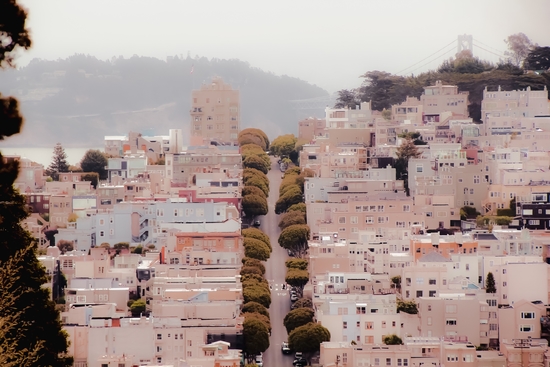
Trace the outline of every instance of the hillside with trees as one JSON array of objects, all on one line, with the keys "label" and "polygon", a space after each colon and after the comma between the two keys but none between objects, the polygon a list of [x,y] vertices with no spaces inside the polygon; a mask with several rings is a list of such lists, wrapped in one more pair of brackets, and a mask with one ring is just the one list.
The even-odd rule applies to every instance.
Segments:
[{"label": "hillside with trees", "polygon": [[519,33],[508,37],[506,41],[508,48],[506,54],[509,58],[496,64],[489,63],[473,56],[470,51],[464,51],[453,58],[444,61],[437,69],[416,75],[402,76],[380,71],[369,71],[362,75],[363,83],[356,89],[339,91],[336,107],[353,106],[363,101],[372,101],[373,110],[383,111],[385,109],[391,109],[391,105],[403,103],[407,96],[420,98],[425,86],[434,85],[439,79],[444,84],[457,85],[460,91],[469,91],[468,109],[470,117],[476,122],[481,122],[481,103],[485,86],[490,90],[497,90],[499,86],[504,90],[519,90],[529,87],[533,90],[542,90],[545,86],[550,89],[550,47],[541,47],[532,43],[526,35]]},{"label": "hillside with trees", "polygon": [[[21,102],[21,108],[26,117],[26,128],[23,134],[9,142],[12,146],[31,140],[45,146],[51,146],[60,141],[77,145],[98,146],[102,144],[104,135],[125,135],[131,130],[157,134],[167,134],[169,128],[182,128],[187,131],[190,117],[191,91],[210,81],[212,76],[220,76],[234,88],[241,91],[241,128],[252,127],[262,128],[269,136],[277,136],[283,132],[296,130],[296,117],[289,100],[326,96],[329,92],[302,80],[284,75],[280,76],[256,68],[243,61],[176,56],[163,60],[155,58],[134,56],[130,58],[114,57],[110,60],[101,60],[89,55],[77,54],[67,58],[53,61],[34,59],[28,65],[17,70],[10,70],[0,74],[0,92],[17,96]],[[85,128],[86,135],[81,134]]]}]

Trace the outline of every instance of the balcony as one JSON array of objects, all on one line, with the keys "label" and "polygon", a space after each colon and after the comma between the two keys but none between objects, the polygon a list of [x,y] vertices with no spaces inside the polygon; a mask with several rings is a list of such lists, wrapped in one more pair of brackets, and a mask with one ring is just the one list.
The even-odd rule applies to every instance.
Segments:
[{"label": "balcony", "polygon": [[349,288],[328,288],[328,294],[349,294]]}]

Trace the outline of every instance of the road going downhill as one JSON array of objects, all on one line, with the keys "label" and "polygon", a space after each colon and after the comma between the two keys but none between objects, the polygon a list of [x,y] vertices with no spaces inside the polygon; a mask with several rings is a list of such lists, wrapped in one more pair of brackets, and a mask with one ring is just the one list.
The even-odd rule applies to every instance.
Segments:
[{"label": "road going downhill", "polygon": [[275,367],[292,366],[293,357],[290,355],[283,355],[281,349],[281,343],[287,340],[287,335],[286,330],[283,324],[283,319],[289,311],[291,303],[288,291],[282,289],[286,273],[286,269],[284,263],[288,257],[286,250],[280,247],[278,243],[278,238],[280,231],[278,225],[280,216],[275,214],[275,204],[279,196],[279,188],[281,181],[281,172],[277,163],[278,158],[272,158],[272,168],[268,174],[270,189],[268,201],[269,209],[268,214],[262,218],[260,228],[269,236],[273,250],[270,258],[266,263],[266,272],[265,276],[272,288],[271,292],[272,302],[269,310],[272,329],[270,340],[270,348],[264,353],[263,364],[266,367]]}]

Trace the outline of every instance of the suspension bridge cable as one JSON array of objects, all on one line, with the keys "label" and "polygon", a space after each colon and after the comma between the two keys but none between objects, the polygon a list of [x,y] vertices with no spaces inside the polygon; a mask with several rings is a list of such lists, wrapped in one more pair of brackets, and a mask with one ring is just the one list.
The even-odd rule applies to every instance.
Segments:
[{"label": "suspension bridge cable", "polygon": [[409,73],[413,73],[414,71],[418,70],[431,63],[437,60],[451,52],[455,50],[454,49],[455,48],[450,49],[443,54],[431,60],[415,69],[411,71],[409,71]]},{"label": "suspension bridge cable", "polygon": [[487,52],[499,57],[499,58],[506,59],[507,57],[503,55],[499,54],[496,53],[486,49],[478,45],[474,45],[477,47]]},{"label": "suspension bridge cable", "polygon": [[476,39],[473,39],[473,42],[476,42],[488,48],[492,49],[497,52],[500,53],[502,53],[502,50],[499,50],[480,41]]},{"label": "suspension bridge cable", "polygon": [[457,41],[454,40],[449,43],[434,53],[416,63],[406,68],[395,74],[396,75],[398,75],[411,68],[419,64],[429,58],[433,56],[446,48]]}]

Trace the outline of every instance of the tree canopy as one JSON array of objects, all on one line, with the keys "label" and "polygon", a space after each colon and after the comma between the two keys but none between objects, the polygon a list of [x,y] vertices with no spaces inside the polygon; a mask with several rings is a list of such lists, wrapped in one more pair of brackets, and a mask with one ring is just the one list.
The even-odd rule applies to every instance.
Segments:
[{"label": "tree canopy", "polygon": [[67,161],[67,155],[63,147],[62,147],[61,143],[57,143],[54,148],[52,160],[49,166],[46,170],[46,174],[50,176],[53,180],[57,181],[59,176],[59,172],[68,172],[69,168],[69,165]]},{"label": "tree canopy", "polygon": [[[244,257],[242,260],[243,265],[243,269],[245,267],[251,267],[256,268],[260,271],[260,275],[264,275],[266,270],[264,265],[261,261],[257,259]],[[242,270],[241,273],[242,275]]]},{"label": "tree canopy", "polygon": [[272,247],[270,242],[270,238],[261,230],[257,228],[250,227],[250,228],[243,229],[241,233],[242,233],[243,237],[255,238],[256,239],[264,242],[271,249]]},{"label": "tree canopy", "polygon": [[269,289],[265,287],[258,284],[259,285],[254,285],[243,287],[243,297],[245,303],[251,302],[255,302],[260,304],[269,309],[271,302],[271,295]]},{"label": "tree canopy", "polygon": [[303,294],[303,290],[304,286],[308,283],[309,279],[309,274],[307,270],[303,270],[294,268],[288,268],[285,278],[285,282],[290,285],[296,288],[298,292],[297,292],[300,296]]},{"label": "tree canopy", "polygon": [[94,172],[98,173],[100,179],[107,179],[107,172],[106,167],[108,164],[107,158],[104,153],[99,150],[89,149],[84,155],[80,163],[81,168],[85,172]]},{"label": "tree canopy", "polygon": [[519,67],[521,67],[525,58],[528,56],[530,49],[534,46],[531,40],[525,34],[520,32],[509,36],[503,41],[507,44],[508,50],[504,52],[505,56],[508,56],[511,63]]},{"label": "tree canopy", "polygon": [[292,225],[284,229],[281,233],[278,240],[280,246],[286,249],[294,252],[298,257],[302,257],[305,253],[307,251],[310,232],[309,226],[305,225]]},{"label": "tree canopy", "polygon": [[300,212],[306,213],[307,212],[306,205],[305,203],[299,203],[297,204],[291,205],[287,210],[287,212],[298,211],[302,211]]},{"label": "tree canopy", "polygon": [[396,175],[398,180],[404,180],[405,189],[408,196],[410,192],[408,185],[408,163],[411,158],[417,158],[421,156],[421,153],[416,146],[412,139],[407,138],[403,142],[397,149],[396,154],[397,158],[394,164],[394,168],[396,169]]},{"label": "tree canopy", "polygon": [[345,89],[338,91],[338,96],[334,108],[339,109],[346,108],[351,109],[355,109],[355,107],[361,103],[355,90],[350,90]]},{"label": "tree canopy", "polygon": [[306,219],[306,215],[304,212],[298,211],[293,211],[282,214],[279,223],[279,228],[284,229],[291,225],[298,224],[307,224]]},{"label": "tree canopy", "polygon": [[313,322],[314,312],[311,308],[299,308],[298,309],[292,310],[284,317],[283,323],[286,329],[288,334],[298,327],[305,325],[311,322]]},{"label": "tree canopy", "polygon": [[[43,285],[48,281],[44,268],[36,257],[37,243],[33,236],[20,224],[28,215],[25,198],[13,187],[19,172],[19,161],[5,161],[0,153],[0,366],[72,366],[74,360],[67,355],[68,349],[67,333],[63,330],[59,313],[51,297],[49,289]],[[27,12],[14,0],[0,1],[0,68],[15,67],[14,58],[19,48],[27,49],[32,44],[26,22]],[[0,140],[20,132],[23,121],[16,98],[0,96]]]},{"label": "tree canopy", "polygon": [[250,313],[258,313],[266,316],[269,317],[269,312],[267,308],[261,304],[252,301],[244,304],[241,309],[241,312],[245,313],[249,312]]},{"label": "tree canopy", "polygon": [[395,334],[391,334],[389,335],[385,335],[383,338],[383,343],[387,345],[402,345],[403,343],[402,339],[397,335]]},{"label": "tree canopy", "polygon": [[291,306],[291,310],[293,310],[299,308],[313,308],[313,304],[311,299],[307,298],[300,298]]},{"label": "tree canopy", "polygon": [[330,332],[320,324],[314,323],[312,322],[294,329],[288,336],[289,346],[292,350],[301,351],[305,354],[311,356],[311,354],[319,351],[321,342],[330,341]]},{"label": "tree canopy", "polygon": [[288,269],[292,269],[307,270],[308,266],[308,261],[304,259],[292,258],[289,259],[285,261],[285,265]]},{"label": "tree canopy", "polygon": [[269,346],[269,332],[267,327],[263,322],[256,318],[249,317],[244,319],[243,326],[244,350],[249,358],[259,354],[265,352]]},{"label": "tree canopy", "polygon": [[289,157],[294,150],[296,145],[297,139],[293,134],[282,135],[275,138],[271,144],[271,148],[270,149],[273,154],[280,157]]},{"label": "tree canopy", "polygon": [[247,144],[252,143],[256,144],[262,147],[265,151],[269,150],[270,146],[270,142],[266,134],[262,130],[255,128],[247,128],[240,131],[238,137],[239,145],[243,146],[243,145]]},{"label": "tree canopy", "polygon": [[410,314],[417,314],[418,312],[418,307],[417,303],[413,300],[409,301],[397,300],[397,312],[402,312],[400,311]]},{"label": "tree canopy", "polygon": [[260,157],[257,155],[251,154],[246,156],[243,160],[243,167],[256,169],[266,174],[268,173],[270,166],[271,165],[267,163]]},{"label": "tree canopy", "polygon": [[266,198],[265,193],[259,188],[255,186],[244,186],[242,190],[242,195],[243,197],[247,195],[257,195]]},{"label": "tree canopy", "polygon": [[550,71],[550,47],[533,47],[530,51],[524,61],[524,68],[530,70],[535,70]]},{"label": "tree canopy", "polygon": [[245,256],[251,258],[263,261],[267,261],[270,256],[270,248],[262,241],[251,238],[244,238],[244,244]]},{"label": "tree canopy", "polygon": [[496,293],[496,288],[494,276],[492,273],[493,272],[488,272],[486,279],[486,293]]},{"label": "tree canopy", "polygon": [[245,213],[246,217],[252,218],[256,216],[262,215],[266,215],[268,211],[268,206],[266,198],[262,196],[258,195],[251,194],[243,197],[241,202],[244,213]]},{"label": "tree canopy", "polygon": [[280,214],[284,212],[291,206],[298,203],[303,202],[303,195],[302,191],[298,185],[293,185],[286,190],[279,198],[276,203],[275,208],[275,213]]}]

